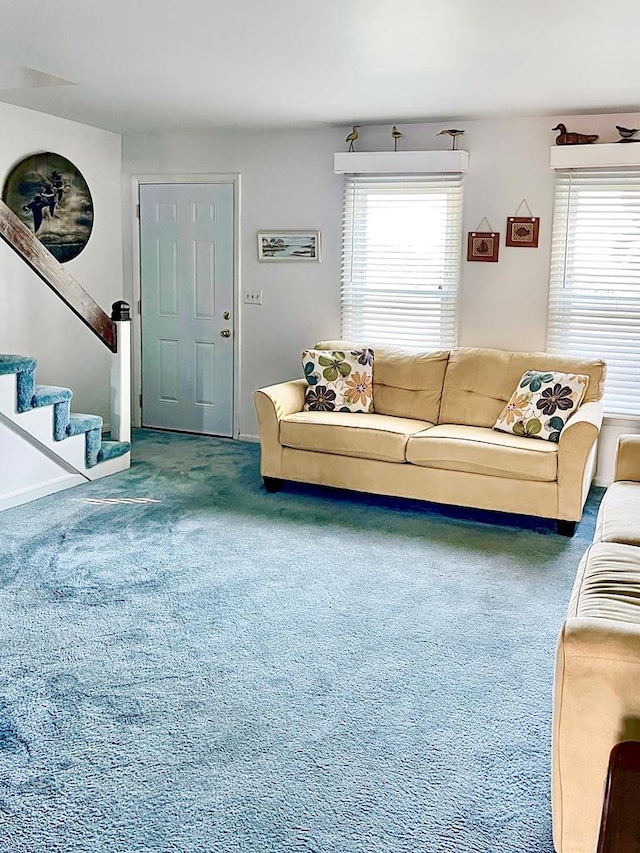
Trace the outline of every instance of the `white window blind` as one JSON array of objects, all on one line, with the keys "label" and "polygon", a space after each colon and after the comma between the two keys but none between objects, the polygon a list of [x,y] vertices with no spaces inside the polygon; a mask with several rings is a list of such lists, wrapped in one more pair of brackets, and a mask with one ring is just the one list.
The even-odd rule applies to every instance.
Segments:
[{"label": "white window blind", "polygon": [[462,219],[462,173],[442,173],[440,174],[367,176],[349,175],[345,177],[343,229],[342,302],[342,338],[358,342],[426,348],[451,348],[457,343],[458,305]]},{"label": "white window blind", "polygon": [[547,348],[549,352],[601,358],[608,362],[604,403],[606,414],[640,415],[640,168],[582,168],[557,171],[553,227]]}]

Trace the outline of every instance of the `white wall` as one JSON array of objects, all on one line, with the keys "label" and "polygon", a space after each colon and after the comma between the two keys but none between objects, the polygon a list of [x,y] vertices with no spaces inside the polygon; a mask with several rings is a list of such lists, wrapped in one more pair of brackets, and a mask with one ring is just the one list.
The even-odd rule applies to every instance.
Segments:
[{"label": "white wall", "polygon": [[2,474],[0,481],[0,511],[87,481],[82,475],[70,473],[68,469],[51,458],[0,420],[0,470]]},{"label": "white wall", "polygon": [[[69,159],[83,173],[92,194],[94,205],[94,227],[88,244],[79,256],[65,265],[70,272],[109,315],[113,301],[122,298],[121,139],[120,135],[0,102],[0,185],[4,183],[12,168],[25,157],[38,152],[55,152]],[[0,352],[33,356],[38,360],[37,383],[70,387],[75,392],[72,406],[75,411],[100,414],[108,421],[110,400],[110,353],[100,341],[17,256],[4,242],[0,240]]]},{"label": "white wall", "polygon": [[[241,285],[264,289],[263,306],[241,306],[241,338],[242,342],[240,434],[255,435],[257,430],[251,392],[260,386],[300,375],[299,352],[317,339],[338,337],[339,328],[342,179],[332,173],[332,152],[347,149],[343,139],[350,128],[282,132],[264,131],[244,132],[216,131],[125,136],[123,143],[125,258],[131,257],[131,175],[149,174],[240,173],[242,180],[241,229]],[[549,258],[554,176],[549,166],[549,149],[556,135],[550,129],[564,118],[560,116],[458,122],[467,131],[460,146],[471,153],[470,170],[465,182],[464,258],[466,254],[466,231],[476,229],[484,215],[502,235],[499,264],[463,263],[459,345],[538,350],[545,348]],[[258,264],[256,252],[257,230],[311,228],[322,230],[324,256],[320,264]],[[504,247],[505,217],[513,215],[523,196],[541,222],[538,250]],[[564,120],[570,130],[599,133],[603,142],[617,140],[616,124],[637,127],[640,115],[575,116]],[[449,148],[450,138],[435,135],[445,124],[400,125],[405,137],[399,145],[406,150]],[[611,478],[614,443],[620,431],[640,431],[634,423],[617,423],[603,430],[598,479],[605,482]],[[361,128],[356,150],[392,150],[389,125]],[[125,291],[131,295],[131,267],[125,263]]]}]

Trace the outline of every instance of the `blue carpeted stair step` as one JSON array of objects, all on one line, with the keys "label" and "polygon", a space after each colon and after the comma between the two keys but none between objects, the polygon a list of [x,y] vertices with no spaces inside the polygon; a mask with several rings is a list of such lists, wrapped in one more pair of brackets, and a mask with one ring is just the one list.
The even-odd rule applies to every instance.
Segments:
[{"label": "blue carpeted stair step", "polygon": [[70,401],[73,395],[71,389],[55,386],[51,386],[37,385],[32,400],[32,406],[33,408],[56,404],[60,402]]},{"label": "blue carpeted stair step", "polygon": [[73,395],[71,389],[54,386],[42,386],[36,385],[34,394],[31,401],[31,408],[38,408],[53,404],[54,416],[54,440],[59,441],[68,436],[66,431],[70,420],[70,402]]},{"label": "blue carpeted stair step", "polygon": [[85,433],[91,430],[96,429],[102,430],[103,420],[101,416],[87,414],[73,413],[70,416],[70,421],[67,427],[66,435],[71,436]]},{"label": "blue carpeted stair step", "polygon": [[94,467],[97,463],[98,454],[101,446],[101,437],[103,420],[100,416],[76,413],[70,415],[69,423],[66,429],[66,437],[85,433],[85,460],[87,467]]},{"label": "blue carpeted stair step", "polygon": [[36,366],[36,360],[32,358],[19,355],[7,354],[0,354],[0,375],[4,375],[29,371],[34,371]]},{"label": "blue carpeted stair step", "polygon": [[19,355],[11,354],[4,354],[0,356],[0,375],[16,374],[17,388],[17,411],[21,413],[27,411],[32,408],[31,401],[35,392],[35,370],[37,363],[35,359]]},{"label": "blue carpeted stair step", "polygon": [[130,451],[131,447],[130,442],[102,441],[102,432],[103,420],[100,416],[81,414],[72,414],[67,429],[67,435],[86,434],[85,456],[87,468],[91,468],[102,462],[121,456]]},{"label": "blue carpeted stair step", "polygon": [[130,442],[125,442],[106,440],[108,441],[102,441],[102,445],[98,453],[98,463],[107,461],[124,455],[131,450],[131,446]]},{"label": "blue carpeted stair step", "polygon": [[17,373],[17,411],[22,413],[32,409],[32,400],[36,389],[35,378],[35,371],[24,371]]}]

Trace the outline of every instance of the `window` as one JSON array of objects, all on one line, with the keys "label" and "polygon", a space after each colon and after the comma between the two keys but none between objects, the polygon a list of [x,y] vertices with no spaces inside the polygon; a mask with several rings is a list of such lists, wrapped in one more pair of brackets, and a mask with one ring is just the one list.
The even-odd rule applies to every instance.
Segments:
[{"label": "window", "polygon": [[604,403],[607,414],[640,415],[640,168],[582,168],[557,170],[552,246],[547,347],[549,352],[600,358],[607,362],[607,376]]},{"label": "window", "polygon": [[356,342],[407,346],[422,348],[451,348],[457,344],[458,294],[461,248],[462,210],[462,173],[419,175],[349,175],[345,177],[343,233],[342,302],[342,338]]}]

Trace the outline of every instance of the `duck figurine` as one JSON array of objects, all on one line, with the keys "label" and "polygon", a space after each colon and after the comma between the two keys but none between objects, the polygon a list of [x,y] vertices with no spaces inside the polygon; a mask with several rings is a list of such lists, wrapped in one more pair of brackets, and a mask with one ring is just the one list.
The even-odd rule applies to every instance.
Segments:
[{"label": "duck figurine", "polygon": [[556,138],[555,143],[557,145],[567,145],[590,144],[595,143],[600,136],[596,134],[585,134],[574,132],[568,132],[565,125],[560,123],[551,130],[560,132]]},{"label": "duck figurine", "polygon": [[621,126],[616,125],[616,129],[621,137],[617,142],[622,143],[633,143],[640,142],[640,139],[636,139],[632,138],[638,133],[638,129],[632,129]]}]

